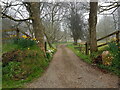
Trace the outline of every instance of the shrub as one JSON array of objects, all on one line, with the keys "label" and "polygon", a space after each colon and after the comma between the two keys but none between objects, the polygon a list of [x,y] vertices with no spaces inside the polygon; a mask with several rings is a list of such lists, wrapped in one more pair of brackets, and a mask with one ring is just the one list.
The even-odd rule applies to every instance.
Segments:
[{"label": "shrub", "polygon": [[19,38],[21,39],[14,39],[14,44],[16,44],[20,47],[18,48],[24,49],[22,48],[27,48],[37,44],[36,41],[29,39]]},{"label": "shrub", "polygon": [[[3,67],[2,68],[3,73],[2,74],[2,84],[3,88],[14,88],[22,86],[23,84],[28,82],[42,75],[42,74],[49,64],[48,60],[45,59],[47,58],[45,58],[43,53],[38,46],[34,45],[34,46],[29,49],[31,50],[26,49],[22,50],[18,50],[21,52],[15,51],[15,52],[17,56],[14,59],[12,56],[13,61],[12,59],[9,63],[8,61],[8,64]],[[6,59],[8,55],[8,59],[9,58],[12,58],[10,57],[9,56],[8,54],[7,56],[6,55]],[[7,54],[9,53],[5,53]]]},{"label": "shrub", "polygon": [[42,75],[42,74],[49,64],[50,61],[52,57],[54,52],[57,50],[55,49],[50,49],[48,54],[48,58],[45,58],[44,53],[38,46],[35,40],[31,40],[26,38],[23,38],[19,39],[15,39],[13,40],[14,42],[6,44],[5,46],[4,44],[4,54],[2,56],[3,60],[2,67],[3,65],[2,69],[3,73],[2,74],[2,87],[5,88],[15,88],[23,86],[23,84],[29,82],[35,78],[36,78]]},{"label": "shrub", "polygon": [[3,68],[3,70],[2,74],[5,75],[4,79],[8,80],[6,79],[11,78],[15,77],[13,76],[20,73],[21,72],[20,63],[21,62],[12,61],[14,62],[9,62],[7,66],[6,64],[6,67]]},{"label": "shrub", "polygon": [[108,52],[109,50],[112,55],[114,59],[112,61],[112,66],[117,67],[115,68],[120,68],[120,48],[117,47],[120,46],[120,42],[118,46],[115,42],[110,43],[107,45],[110,47],[107,48]]},{"label": "shrub", "polygon": [[[70,44],[72,45],[67,45],[71,50],[75,52],[75,54],[81,58],[83,60],[88,63],[92,64],[93,60],[91,60],[95,58],[98,59],[95,61],[99,62],[97,60],[98,60],[101,62],[96,64],[99,68],[108,70],[109,71],[119,76],[120,76],[120,47],[119,48],[118,50],[118,47],[119,45],[120,46],[120,43],[118,46],[117,46],[115,42],[111,42],[113,43],[109,43],[109,45],[105,47],[103,47],[105,48],[99,51],[100,52],[92,53],[91,57],[87,55],[82,54],[80,50],[79,52],[79,50],[74,48],[74,45]],[[111,52],[114,58],[114,61],[113,59],[112,65],[108,66],[107,64],[107,66],[102,64],[101,61],[102,57],[98,55],[102,55],[100,54],[104,51],[102,50],[106,50],[110,51],[110,54]]]}]

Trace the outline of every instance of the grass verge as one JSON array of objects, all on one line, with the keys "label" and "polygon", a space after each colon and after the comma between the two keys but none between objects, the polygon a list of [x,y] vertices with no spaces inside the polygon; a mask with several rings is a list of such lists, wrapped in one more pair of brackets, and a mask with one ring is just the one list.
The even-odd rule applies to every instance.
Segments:
[{"label": "grass verge", "polygon": [[80,52],[80,50],[73,48],[76,46],[72,44],[70,44],[66,46],[71,49],[74,53],[84,61],[90,64],[92,63],[92,61],[90,57],[90,56],[85,55]]},{"label": "grass verge", "polygon": [[[106,49],[106,47],[102,48],[99,49],[99,52],[95,53],[92,54],[92,58],[90,55],[87,55],[83,54],[80,50],[73,48],[77,46],[76,45],[70,44],[68,44],[67,47],[71,49],[74,53],[84,61],[87,63],[92,64],[93,59],[92,61],[93,57],[95,57],[99,54],[104,50]],[[106,66],[102,64],[97,64],[96,66],[101,69],[107,70],[109,72],[113,74],[115,74],[119,76],[120,76],[120,69],[115,67],[116,66]],[[108,47],[108,46],[107,45],[107,47]]]},{"label": "grass verge", "polygon": [[44,71],[45,71],[49,64],[52,58],[53,54],[51,55],[48,56],[50,57],[45,57],[44,54],[36,44],[30,45],[32,46],[26,46],[24,49],[22,44],[21,47],[19,43],[19,45],[12,43],[10,44],[4,45],[3,48],[3,58],[2,75],[2,86],[3,90],[5,88],[19,88],[24,87],[25,84],[32,81],[37,78],[41,76]]}]

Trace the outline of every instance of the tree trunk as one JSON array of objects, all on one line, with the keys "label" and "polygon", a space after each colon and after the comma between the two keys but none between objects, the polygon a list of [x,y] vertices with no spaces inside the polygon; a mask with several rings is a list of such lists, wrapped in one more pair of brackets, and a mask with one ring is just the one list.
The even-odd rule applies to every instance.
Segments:
[{"label": "tree trunk", "polygon": [[74,38],[74,45],[77,45],[77,39]]},{"label": "tree trunk", "polygon": [[44,31],[44,34],[46,37],[48,44],[50,48],[54,48],[50,42],[50,41],[46,33]]},{"label": "tree trunk", "polygon": [[90,49],[91,53],[94,52],[96,52],[98,50],[97,47],[96,33],[96,29],[97,19],[97,12],[98,6],[98,2],[90,2],[90,8],[89,21],[89,26],[90,40]]},{"label": "tree trunk", "polygon": [[35,32],[35,36],[38,42],[39,47],[40,45],[41,50],[45,51],[44,42],[44,38],[43,27],[40,17],[40,3],[36,2],[30,2],[30,12],[31,10],[30,14],[32,18],[32,20],[33,28]]},{"label": "tree trunk", "polygon": [[[120,32],[120,7],[118,7],[118,29]],[[119,1],[120,1],[120,0],[119,0]]]}]

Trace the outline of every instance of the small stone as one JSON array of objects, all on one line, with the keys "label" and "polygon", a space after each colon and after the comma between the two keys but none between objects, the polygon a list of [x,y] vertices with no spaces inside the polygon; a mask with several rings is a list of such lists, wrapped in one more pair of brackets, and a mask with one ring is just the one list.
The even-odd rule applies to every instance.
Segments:
[{"label": "small stone", "polygon": [[79,79],[83,78],[81,77],[77,78]]},{"label": "small stone", "polygon": [[102,79],[102,76],[98,77],[101,79]]}]

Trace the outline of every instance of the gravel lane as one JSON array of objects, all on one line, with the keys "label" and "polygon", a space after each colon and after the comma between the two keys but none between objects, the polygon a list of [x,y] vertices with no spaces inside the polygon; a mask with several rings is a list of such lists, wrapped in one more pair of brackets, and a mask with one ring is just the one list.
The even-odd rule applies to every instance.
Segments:
[{"label": "gravel lane", "polygon": [[69,49],[64,45],[60,45],[57,50],[56,54],[54,55],[53,59],[50,64],[48,69],[47,70],[42,76],[43,77],[38,78],[38,79],[33,81],[33,82],[28,84],[27,87],[28,88],[117,88],[118,86],[118,77],[114,75],[112,75],[108,73],[104,73],[97,69],[92,66],[89,65],[81,60]]}]

